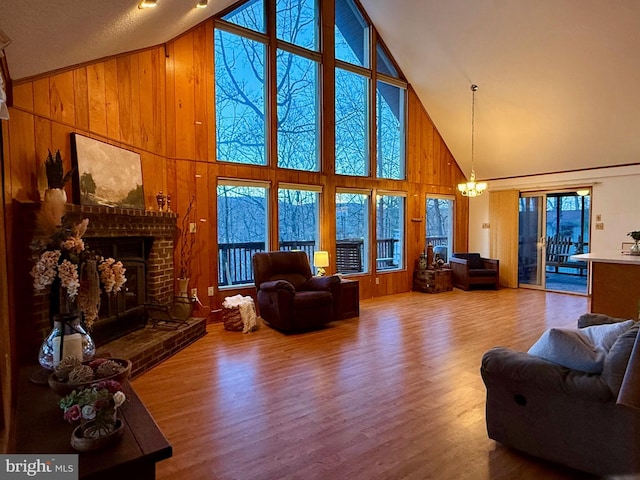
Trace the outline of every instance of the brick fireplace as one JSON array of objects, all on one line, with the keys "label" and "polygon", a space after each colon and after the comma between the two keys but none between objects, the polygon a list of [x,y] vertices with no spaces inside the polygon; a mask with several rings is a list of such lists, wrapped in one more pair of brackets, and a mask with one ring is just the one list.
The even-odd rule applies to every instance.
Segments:
[{"label": "brick fireplace", "polygon": [[[92,335],[98,347],[118,337],[145,327],[144,303],[153,301],[165,304],[173,300],[174,292],[174,277],[173,246],[178,214],[95,206],[84,206],[68,204],[66,216],[72,225],[87,217],[90,221],[84,239],[90,248],[101,251],[106,257],[114,254],[117,261],[120,253],[124,254],[125,265],[132,270],[127,272],[127,282],[124,286],[137,291],[134,305],[125,305],[126,315],[116,314],[111,306],[102,305],[100,317],[95,323]],[[18,353],[21,363],[33,363],[42,340],[51,329],[48,293],[32,295],[31,277],[26,272],[17,272],[17,332],[19,349]],[[33,229],[24,229],[25,224],[34,225],[27,219],[34,218],[39,204],[30,202],[19,204],[20,224],[14,230],[17,240],[16,245],[28,245]],[[130,300],[109,300],[125,304]],[[121,292],[120,296],[125,297],[127,292]],[[24,252],[28,258],[28,247]],[[122,325],[117,326],[118,319]],[[32,322],[25,321],[30,317]]]}]

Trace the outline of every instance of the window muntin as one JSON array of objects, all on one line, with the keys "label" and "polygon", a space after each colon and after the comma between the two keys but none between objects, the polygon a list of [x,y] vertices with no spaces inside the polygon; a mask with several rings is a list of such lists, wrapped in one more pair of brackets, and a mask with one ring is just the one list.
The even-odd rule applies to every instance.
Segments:
[{"label": "window muntin", "polygon": [[278,188],[278,216],[279,250],[302,250],[306,252],[310,262],[313,262],[313,253],[318,250],[319,232],[319,192],[314,190],[287,188]]},{"label": "window muntin", "polygon": [[217,189],[218,262],[218,283],[220,287],[236,285],[253,284],[252,257],[254,253],[268,250],[268,187],[247,185],[240,182],[219,182]]},{"label": "window muntin", "polygon": [[278,104],[277,108],[278,122],[277,138],[278,146],[278,167],[312,171],[319,171],[319,126],[318,77],[319,67],[317,62],[282,50],[278,50],[277,66]]},{"label": "window muntin", "polygon": [[446,263],[453,251],[453,229],[454,207],[454,200],[449,198],[441,197],[427,197],[426,202],[426,221],[425,244],[425,252],[429,243],[433,244],[434,250],[434,254],[438,254]]},{"label": "window muntin", "polygon": [[378,81],[376,93],[377,103],[376,129],[377,133],[377,153],[376,157],[377,173],[378,178],[405,179],[405,134],[405,89],[382,81]]},{"label": "window muntin", "polygon": [[402,269],[404,266],[404,223],[405,200],[404,196],[389,194],[377,195],[376,208],[376,269],[379,271],[386,271]]},{"label": "window muntin", "polygon": [[335,170],[337,174],[345,175],[364,176],[369,175],[369,154],[368,127],[369,123],[368,92],[369,79],[359,74],[336,67],[335,76],[335,113],[336,117],[335,124]]},{"label": "window muntin", "polygon": [[255,31],[265,33],[266,31],[264,0],[250,0],[232,11],[223,17],[223,20],[249,29]]},{"label": "window muntin", "polygon": [[319,42],[319,15],[318,6],[316,0],[276,0],[276,34],[277,38],[289,43],[318,52]]},{"label": "window muntin", "polygon": [[367,68],[369,67],[370,38],[369,33],[369,26],[357,7],[352,0],[336,0],[335,5],[335,56],[337,60],[341,60],[355,65]]},{"label": "window muntin", "polygon": [[368,263],[369,251],[369,194],[344,191],[336,194],[336,264],[338,273],[360,273],[369,271]]},{"label": "window muntin", "polygon": [[265,44],[231,33],[217,29],[215,39],[215,76],[216,130],[216,160],[258,165],[267,165],[266,126],[265,116],[266,106],[265,83]]}]

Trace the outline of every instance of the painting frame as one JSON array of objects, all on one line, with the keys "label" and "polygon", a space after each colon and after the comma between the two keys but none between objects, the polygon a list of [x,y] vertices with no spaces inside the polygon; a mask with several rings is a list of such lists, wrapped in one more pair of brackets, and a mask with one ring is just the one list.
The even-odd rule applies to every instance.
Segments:
[{"label": "painting frame", "polygon": [[76,133],[70,133],[71,151],[74,180],[72,186],[72,192],[73,202],[80,205],[126,208],[145,210],[144,190],[142,178],[142,167],[139,153],[119,147]]}]

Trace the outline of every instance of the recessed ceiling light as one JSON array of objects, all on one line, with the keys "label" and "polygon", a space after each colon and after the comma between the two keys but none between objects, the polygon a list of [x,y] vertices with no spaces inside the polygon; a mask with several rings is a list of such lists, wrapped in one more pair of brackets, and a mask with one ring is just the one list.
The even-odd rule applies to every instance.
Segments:
[{"label": "recessed ceiling light", "polygon": [[197,5],[196,3],[196,8],[206,8],[208,5],[208,0],[198,0]]},{"label": "recessed ceiling light", "polygon": [[147,8],[151,8],[156,7],[156,4],[157,0],[142,0],[139,5],[139,8],[142,9]]}]

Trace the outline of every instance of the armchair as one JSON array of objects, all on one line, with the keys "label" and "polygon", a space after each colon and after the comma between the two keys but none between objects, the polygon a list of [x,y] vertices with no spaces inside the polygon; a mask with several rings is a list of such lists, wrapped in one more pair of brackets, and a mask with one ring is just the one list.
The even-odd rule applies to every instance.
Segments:
[{"label": "armchair", "polygon": [[450,267],[452,271],[452,282],[455,287],[465,290],[469,290],[472,285],[488,285],[496,289],[498,288],[499,276],[499,260],[493,259],[482,258],[479,253],[454,253],[449,260]]},{"label": "armchair", "polygon": [[[640,387],[637,372],[640,368],[640,342],[638,335],[639,324],[624,327],[623,323],[634,323],[597,314],[584,314],[578,322],[579,329],[556,337],[565,339],[556,343],[553,362],[537,355],[496,346],[486,352],[482,359],[481,374],[487,390],[486,405],[486,421],[488,437],[508,447],[579,470],[600,476],[617,475],[638,475],[640,470]],[[566,339],[582,337],[588,326],[614,322],[622,329],[615,332],[615,336],[600,333],[600,342],[584,342],[591,347],[579,347],[581,340],[570,346]],[[570,365],[580,358],[579,363],[585,363],[586,354],[596,352],[602,357],[601,373],[587,373],[584,365]],[[545,334],[535,345],[551,337]],[[539,353],[533,346],[530,352]]]},{"label": "armchair", "polygon": [[299,251],[280,251],[276,252],[260,252],[253,255],[254,282],[257,290],[257,299],[261,317],[271,326],[279,330],[290,332],[314,329],[334,320],[334,315],[340,300],[340,279],[336,276],[312,277],[309,261],[305,252]]}]

